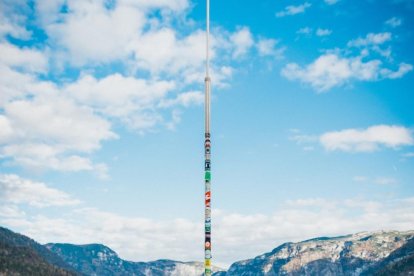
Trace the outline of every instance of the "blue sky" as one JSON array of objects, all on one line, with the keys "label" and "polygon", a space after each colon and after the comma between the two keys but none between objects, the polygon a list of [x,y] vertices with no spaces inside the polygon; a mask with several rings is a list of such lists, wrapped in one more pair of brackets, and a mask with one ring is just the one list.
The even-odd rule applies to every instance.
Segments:
[{"label": "blue sky", "polygon": [[[203,252],[203,124],[204,26],[205,10],[203,1],[176,0],[138,1],[120,0],[0,1],[0,224],[44,242],[103,243],[113,248],[124,258],[139,261],[159,259],[201,260]],[[387,229],[405,230],[413,229],[414,213],[414,135],[413,80],[414,3],[408,0],[366,1],[333,0],[297,1],[217,1],[211,0],[212,37],[212,86],[213,261],[224,267],[237,260],[254,256],[270,250],[282,242],[300,240],[316,236],[345,234],[359,231]]]}]

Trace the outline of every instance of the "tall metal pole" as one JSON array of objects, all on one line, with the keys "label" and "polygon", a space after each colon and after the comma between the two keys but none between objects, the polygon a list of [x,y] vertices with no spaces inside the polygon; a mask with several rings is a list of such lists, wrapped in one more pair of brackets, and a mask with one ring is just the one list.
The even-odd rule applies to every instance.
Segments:
[{"label": "tall metal pole", "polygon": [[204,143],[205,151],[205,276],[211,276],[212,272],[211,267],[211,201],[211,144],[210,137],[211,139],[210,130],[210,90],[211,80],[209,74],[209,51],[210,21],[209,17],[210,9],[210,1],[206,0],[206,65],[205,88],[205,145]]}]

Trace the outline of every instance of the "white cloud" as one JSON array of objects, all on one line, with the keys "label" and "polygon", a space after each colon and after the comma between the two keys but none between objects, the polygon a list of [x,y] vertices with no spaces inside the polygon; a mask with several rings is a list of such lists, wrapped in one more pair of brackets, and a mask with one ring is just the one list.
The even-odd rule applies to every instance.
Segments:
[{"label": "white cloud", "polygon": [[300,145],[304,151],[312,151],[316,148],[313,147],[315,146],[309,145],[318,141],[318,136],[312,135],[303,134],[299,129],[290,129],[289,131],[290,133],[289,140],[297,142],[295,143],[299,145]]},{"label": "white cloud", "polygon": [[398,183],[398,181],[396,179],[388,177],[379,177],[374,180],[375,185],[376,184],[381,185],[393,185]]},{"label": "white cloud", "polygon": [[48,61],[45,55],[37,50],[26,48],[22,49],[10,44],[2,43],[0,47],[6,54],[0,58],[0,125],[2,129],[0,136],[0,158],[6,160],[10,164],[17,165],[36,170],[45,170],[50,169],[62,171],[77,171],[81,170],[94,171],[99,177],[106,178],[106,166],[102,164],[94,164],[86,155],[100,148],[100,143],[105,140],[117,137],[110,129],[110,124],[104,119],[94,114],[93,110],[85,106],[78,106],[69,98],[65,96],[53,82],[38,80],[37,73],[48,72]]},{"label": "white cloud", "polygon": [[387,78],[391,79],[395,79],[403,77],[404,75],[413,70],[413,66],[411,64],[401,63],[400,63],[397,71],[392,71],[386,68],[385,68],[381,70],[381,74]]},{"label": "white cloud", "polygon": [[18,39],[26,40],[30,38],[32,34],[29,30],[27,30],[25,25],[27,20],[27,13],[30,9],[29,3],[24,0],[4,0],[0,2],[0,39],[8,35]]},{"label": "white cloud", "polygon": [[395,28],[401,25],[402,23],[402,19],[397,17],[393,17],[389,19],[384,23],[387,25],[393,28]]},{"label": "white cloud", "polygon": [[[137,40],[132,47],[136,59],[140,68],[145,69],[156,74],[160,72],[175,73],[181,72],[187,70],[197,70],[198,68],[202,68],[205,56],[205,36],[204,32],[199,30],[182,39],[178,39],[175,30],[168,28],[164,28],[159,30],[146,33],[139,38]],[[154,51],[154,45],[157,45],[157,51]],[[212,58],[214,58],[214,49],[212,52]]]},{"label": "white cloud", "polygon": [[230,40],[233,44],[235,48],[233,55],[234,58],[238,58],[246,54],[249,50],[254,44],[254,41],[252,35],[250,31],[247,27],[243,27],[231,35]]},{"label": "white cloud", "polygon": [[77,155],[76,151],[71,151],[66,149],[60,145],[41,143],[34,143],[28,142],[21,144],[15,144],[11,143],[1,148],[1,157],[6,158],[11,158],[14,165],[18,165],[33,170],[53,170],[67,172],[88,171],[92,172],[102,179],[108,179],[107,168],[105,164],[94,164],[88,157]]},{"label": "white cloud", "polygon": [[278,43],[278,41],[274,39],[268,39],[262,38],[260,39],[259,39],[256,45],[258,52],[260,56],[272,56],[279,59],[283,57],[283,53],[286,49],[284,47],[278,48],[276,46]]},{"label": "white cloud", "polygon": [[176,88],[174,81],[152,81],[145,79],[139,79],[131,77],[126,77],[118,74],[109,75],[101,79],[97,79],[90,75],[85,75],[75,82],[68,85],[63,90],[80,103],[91,107],[99,112],[110,116],[122,118],[128,117],[136,112],[152,109],[160,100],[165,98],[169,92]]},{"label": "white cloud", "polygon": [[23,96],[28,92],[29,88],[35,81],[35,77],[31,75],[18,72],[6,66],[0,64],[0,109],[9,101],[14,98],[19,98]]},{"label": "white cloud", "polygon": [[[334,87],[340,86],[350,82],[351,80],[368,81],[376,81],[386,79],[394,79],[401,78],[413,69],[413,65],[402,62],[396,65],[393,60],[391,46],[386,47],[383,45],[392,40],[392,35],[388,32],[382,33],[369,33],[365,37],[352,40],[347,43],[347,48],[342,50],[340,49],[327,50],[312,62],[306,66],[302,67],[296,63],[288,63],[281,71],[281,75],[291,80],[298,80],[303,83],[311,85],[314,89],[320,92],[327,91]],[[330,34],[330,30],[317,29],[316,34],[321,36]],[[311,29],[303,28],[297,32],[309,35]],[[371,53],[377,54],[377,57],[372,57]]]},{"label": "white cloud", "polygon": [[303,34],[308,35],[312,33],[312,29],[309,27],[304,27],[300,29],[295,33],[299,34]]},{"label": "white cloud", "polygon": [[354,47],[358,48],[361,52],[361,56],[368,56],[371,50],[372,51],[380,55],[390,61],[393,61],[392,54],[392,49],[390,45],[386,46],[385,45],[392,40],[392,34],[388,32],[382,33],[370,33],[366,35],[366,37],[352,40],[347,43],[349,50]]},{"label": "white cloud", "polygon": [[[153,1],[136,1],[124,0],[118,1],[111,9],[106,6],[105,1],[84,1],[74,0],[67,3],[68,14],[60,12],[63,1],[58,2],[46,1],[36,5],[38,15],[52,42],[60,47],[68,62],[76,66],[89,65],[90,62],[97,64],[107,63],[121,59],[125,60],[133,53],[140,49],[147,47],[146,43],[151,35],[164,35],[156,29],[144,30],[152,21],[150,13],[155,10],[164,10],[160,15],[168,17],[169,13],[180,13],[187,9],[190,3],[186,0],[167,1],[163,0]],[[161,51],[167,51],[169,45],[162,44],[156,44]],[[145,59],[147,52],[138,57]],[[148,41],[152,42],[164,42],[162,41]],[[169,19],[161,18],[160,21]],[[154,54],[148,58],[154,58]]]},{"label": "white cloud", "polygon": [[60,19],[55,23],[45,26],[51,40],[58,45],[69,52],[70,62],[76,65],[84,65],[90,62],[107,62],[126,57],[128,46],[139,33],[145,22],[145,15],[137,9],[130,8],[129,5],[118,3],[115,9],[109,10],[105,8],[103,1],[68,1],[69,14],[59,14]]},{"label": "white cloud", "polygon": [[292,15],[301,14],[299,13],[304,13],[307,8],[311,7],[311,4],[307,2],[297,6],[292,5],[285,7],[285,9],[276,13],[276,17],[282,17]]},{"label": "white cloud", "polygon": [[303,144],[310,143],[314,142],[318,140],[318,138],[317,136],[309,135],[298,133],[295,134],[289,137],[290,140],[294,141],[298,144]]},{"label": "white cloud", "polygon": [[375,45],[380,45],[385,43],[386,42],[391,41],[392,37],[391,33],[387,32],[383,32],[385,33],[371,33],[367,34],[365,38],[359,38],[348,42],[348,47],[357,47]]},{"label": "white cloud", "polygon": [[319,36],[328,36],[332,34],[332,31],[328,29],[324,29],[318,28],[316,31],[316,35]]},{"label": "white cloud", "polygon": [[[220,88],[224,88],[229,86],[228,80],[229,81],[233,75],[234,71],[233,67],[227,66],[223,66],[217,67],[215,66],[211,68],[210,77],[213,83],[214,83],[214,87]],[[201,81],[199,80],[203,80],[205,76],[205,72],[202,70],[197,70],[199,71],[186,72],[184,78],[185,83],[196,83]]]},{"label": "white cloud", "polygon": [[[332,30],[327,29],[317,28],[315,32],[316,35],[321,37],[324,36],[328,36],[332,34]],[[309,27],[304,27],[296,31],[297,34],[306,35],[311,35],[313,33],[313,29]]]},{"label": "white cloud", "polygon": [[[303,198],[285,201],[279,208],[268,214],[245,214],[217,209],[213,209],[214,257],[217,262],[227,265],[235,261],[253,257],[269,251],[284,242],[305,240],[314,237],[343,235],[362,231],[389,230],[408,230],[414,228],[414,198],[372,201],[352,198],[343,200],[336,200],[320,198]],[[139,261],[146,261],[163,258],[187,261],[201,259],[203,251],[198,247],[202,239],[202,221],[194,221],[180,218],[167,220],[157,220],[140,217],[129,217],[86,207],[62,213],[58,217],[42,215],[31,216],[22,214],[17,209],[0,211],[0,220],[3,225],[28,235],[41,242],[67,242],[79,244],[86,243],[103,243],[114,249],[124,258]]]},{"label": "white cloud", "polygon": [[9,120],[5,116],[1,115],[0,116],[0,129],[2,130],[0,133],[0,144],[2,144],[9,140],[13,135],[13,129]]},{"label": "white cloud", "polygon": [[166,99],[160,102],[159,106],[162,107],[169,107],[179,105],[181,105],[185,107],[188,107],[192,105],[199,105],[203,103],[204,103],[204,93],[200,91],[188,91],[190,92],[180,93],[176,98],[172,99]]},{"label": "white cloud", "polygon": [[[133,47],[135,58],[139,69],[147,70],[156,76],[164,73],[175,78],[183,78],[185,84],[192,84],[204,79],[205,43],[205,32],[201,30],[197,30],[185,37],[179,38],[177,33],[172,28],[164,28],[143,34]],[[212,60],[211,75],[215,85],[220,87],[224,86],[227,80],[232,76],[233,69],[225,63],[230,63],[227,57],[231,55],[235,60],[244,57],[254,45],[255,41],[250,31],[247,27],[242,27],[234,32],[218,31],[211,34],[210,49],[210,56]],[[158,47],[158,51],[153,51],[154,45],[163,45],[163,47]],[[218,59],[218,52],[221,52],[220,56],[225,58]]]},{"label": "white cloud", "polygon": [[[46,30],[53,46],[58,45],[58,51],[52,54],[52,58],[57,60],[58,64],[68,62],[73,66],[97,66],[120,60],[134,73],[139,70],[147,71],[157,78],[166,73],[167,77],[184,78],[186,82],[191,79],[186,75],[195,75],[202,71],[205,57],[205,31],[200,29],[188,32],[184,35],[173,27],[175,18],[181,17],[181,13],[186,12],[190,4],[188,0],[160,0],[154,1],[142,0],[138,1],[124,0],[117,1],[116,5],[110,7],[103,1],[84,1],[75,0],[67,2],[66,13],[61,12],[63,1],[46,1],[36,4],[36,11],[42,22],[47,22],[42,25]],[[211,53],[212,63],[218,68],[229,67],[226,63],[228,59],[215,60],[216,52],[223,51],[223,56],[231,55],[235,58],[243,57],[256,43],[248,27],[241,27],[233,33],[222,29],[212,30],[211,39]],[[154,14],[157,10],[162,12]]]},{"label": "white cloud", "polygon": [[324,0],[326,4],[331,5],[333,5],[339,2],[341,0]]},{"label": "white cloud", "polygon": [[299,80],[310,85],[320,92],[326,91],[336,86],[342,85],[344,83],[348,80],[353,78],[361,80],[375,80],[378,76],[379,67],[381,63],[379,60],[375,60],[364,62],[359,58],[343,58],[335,54],[323,54],[312,63],[303,68],[295,63],[288,63],[282,70],[282,75],[291,80]]},{"label": "white cloud", "polygon": [[368,182],[379,185],[393,185],[398,184],[398,180],[394,179],[396,178],[388,177],[377,177],[373,178],[365,176],[355,176],[353,179],[353,181],[358,182],[364,182],[364,183]]},{"label": "white cloud", "polygon": [[[164,10],[166,15],[170,12],[178,13],[187,9],[189,5],[188,0],[181,0],[169,1],[165,0],[149,1],[145,0],[137,1],[123,0],[117,1],[116,5],[110,8],[107,7],[105,1],[83,1],[75,0],[73,1],[39,1],[36,5],[36,11],[42,25],[47,32],[52,42],[61,48],[63,52],[68,51],[67,58],[70,63],[77,66],[85,65],[91,62],[100,64],[126,58],[131,52],[133,44],[140,43],[140,37],[143,32],[144,27],[149,23],[148,14],[155,10]],[[67,5],[66,9],[70,12],[64,13],[60,11],[64,3]]]},{"label": "white cloud", "polygon": [[23,142],[20,140],[31,139],[41,141],[47,141],[61,145],[64,149],[77,150],[84,152],[90,152],[99,148],[101,140],[116,138],[115,134],[111,132],[109,123],[94,115],[90,108],[79,106],[63,97],[47,94],[41,97],[37,97],[33,100],[23,100],[11,102],[5,106],[5,113],[14,129],[14,137],[15,142]]},{"label": "white cloud", "polygon": [[[80,203],[80,201],[72,198],[71,196],[59,190],[47,187],[44,183],[31,181],[12,174],[0,174],[0,197],[2,201],[2,205],[11,204],[26,204],[35,207],[65,206],[76,205]],[[20,216],[21,212],[13,212]]]},{"label": "white cloud", "polygon": [[353,176],[353,181],[358,182],[366,182],[369,178],[365,176],[355,176],[354,178]]},{"label": "white cloud", "polygon": [[337,151],[358,152],[370,152],[375,151],[382,147],[393,148],[404,146],[414,145],[414,139],[410,130],[404,127],[399,126],[377,125],[376,126],[372,126],[366,129],[347,129],[339,131],[331,132],[326,133],[320,136],[320,142],[324,148],[330,151],[339,150]]},{"label": "white cloud", "polygon": [[45,82],[37,81],[38,74],[46,73],[49,68],[47,56],[44,51],[31,48],[21,48],[6,42],[0,43],[0,51],[2,54],[0,58],[0,110],[8,102],[13,99],[18,99],[38,91],[40,88],[47,89]]},{"label": "white cloud", "polygon": [[100,148],[101,142],[118,137],[110,129],[110,124],[105,120],[95,115],[90,108],[76,105],[68,99],[53,93],[45,93],[32,99],[17,100],[4,104],[4,113],[1,117],[0,123],[7,127],[7,133],[0,136],[0,158],[10,158],[15,164],[34,169],[52,169],[64,171],[73,171],[84,170],[104,172],[102,164],[95,165],[87,158],[78,154],[88,154]]},{"label": "white cloud", "polygon": [[170,10],[174,12],[182,12],[186,10],[190,5],[190,2],[187,0],[121,0],[120,3],[123,4],[127,4],[141,8],[148,9],[159,9],[166,10],[164,9]]},{"label": "white cloud", "polygon": [[[76,82],[68,85],[63,89],[69,96],[74,98],[78,103],[91,107],[98,113],[115,118],[132,129],[141,133],[143,133],[159,124],[164,123],[171,130],[171,122],[165,123],[164,110],[168,108],[189,107],[193,105],[198,105],[204,102],[204,96],[202,92],[198,91],[190,91],[179,93],[173,97],[169,96],[172,92],[177,89],[174,81],[152,81],[144,79],[138,79],[131,77],[126,77],[119,74],[114,74],[99,80],[89,75],[85,75]],[[179,110],[172,110],[173,126],[180,122]]]},{"label": "white cloud", "polygon": [[367,61],[363,61],[363,57],[342,57],[334,53],[328,53],[320,56],[312,63],[303,68],[295,63],[288,63],[282,70],[280,74],[290,80],[299,80],[305,84],[309,84],[315,89],[320,92],[326,91],[336,86],[340,86],[353,79],[363,81],[372,81],[384,78],[392,79],[401,77],[412,70],[412,66],[404,63],[400,64],[397,71],[393,71],[387,68],[381,68],[382,62],[376,59]]},{"label": "white cloud", "polygon": [[40,51],[28,48],[19,48],[11,44],[7,43],[0,43],[0,50],[1,54],[0,59],[0,63],[4,66],[21,69],[28,72],[46,72],[48,64],[46,56]]},{"label": "white cloud", "polygon": [[65,0],[44,0],[40,1],[35,1],[34,4],[37,17],[37,19],[40,23],[42,26],[46,26],[56,21],[60,18],[59,16],[59,12],[65,2]]},{"label": "white cloud", "polygon": [[[162,0],[154,1],[134,1],[126,0],[118,1],[113,8],[108,9],[103,1],[77,1],[68,2],[68,13],[60,13],[50,17],[50,10],[57,12],[55,3],[40,4],[38,8],[38,13],[49,21],[51,17],[56,18],[56,21],[45,26],[52,42],[58,46],[61,52],[55,53],[54,58],[61,59],[75,66],[98,65],[120,60],[130,67],[133,71],[140,70],[149,71],[154,77],[164,73],[177,77],[196,72],[202,70],[205,56],[205,32],[201,30],[195,30],[184,35],[172,28],[170,13],[181,13],[188,8],[189,2],[185,0],[169,1]],[[254,40],[248,28],[242,27],[235,32],[223,35],[213,30],[211,38],[211,58],[215,59],[216,51],[223,50],[237,58],[243,56],[254,44]],[[162,9],[160,16],[154,16],[152,11]],[[221,66],[221,60],[214,64]],[[153,51],[155,46],[158,51]]]}]

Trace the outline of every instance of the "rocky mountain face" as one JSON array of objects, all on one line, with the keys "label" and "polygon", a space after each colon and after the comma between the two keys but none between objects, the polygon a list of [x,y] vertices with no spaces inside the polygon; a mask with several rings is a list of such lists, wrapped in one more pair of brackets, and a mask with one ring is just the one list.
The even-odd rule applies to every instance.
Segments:
[{"label": "rocky mountain face", "polygon": [[[122,260],[113,250],[105,246],[97,244],[82,245],[64,244],[47,244],[46,247],[53,252],[57,254],[68,264],[80,273],[87,275],[97,275],[101,276],[112,275],[126,275],[165,276],[185,275],[186,276],[199,276],[203,274],[204,270],[204,265],[200,262],[183,262],[168,260],[161,260],[149,262],[134,262]],[[215,267],[214,270],[217,271],[221,269]]]},{"label": "rocky mountain face", "polygon": [[[332,275],[338,276],[345,275],[399,275],[398,273],[404,273],[400,275],[409,275],[410,271],[414,274],[413,266],[414,246],[414,231],[404,232],[378,232],[370,233],[368,232],[333,238],[319,238],[296,243],[286,243],[276,248],[272,251],[259,256],[255,258],[234,263],[226,273],[216,274],[221,276],[280,275],[323,275],[327,276]],[[392,271],[394,274],[386,274]]]},{"label": "rocky mountain face", "polygon": [[0,227],[0,275],[42,275],[46,276],[50,275],[57,276],[63,276],[76,275],[77,273],[58,256],[40,244],[25,236],[13,232],[5,228]]},{"label": "rocky mountain face", "polygon": [[414,275],[414,239],[410,239],[405,245],[393,252],[369,271],[373,274],[380,276],[394,275],[401,276]]}]

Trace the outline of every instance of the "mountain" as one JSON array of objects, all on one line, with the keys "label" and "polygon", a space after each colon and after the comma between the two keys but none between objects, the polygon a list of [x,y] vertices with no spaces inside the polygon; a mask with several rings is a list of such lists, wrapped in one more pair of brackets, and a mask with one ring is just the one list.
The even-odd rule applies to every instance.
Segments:
[{"label": "mountain", "polygon": [[380,232],[367,232],[351,235],[333,238],[319,238],[296,243],[286,243],[276,248],[272,251],[248,260],[240,261],[232,264],[228,271],[216,275],[225,276],[291,275],[322,275],[326,276],[333,275],[337,276],[346,275],[400,275],[414,275],[413,263],[414,257],[414,231],[402,232],[393,231],[387,232],[382,231]]},{"label": "mountain", "polygon": [[[55,244],[51,243],[42,245],[27,237],[11,231],[0,226],[0,275],[10,275],[17,276],[22,275],[57,276],[92,275],[124,275],[167,276],[171,275],[196,276],[202,275],[204,270],[204,264],[201,262],[184,262],[168,260],[160,260],[149,262],[136,262],[126,261],[122,259],[111,249],[103,245],[97,244],[80,245],[66,244]],[[220,271],[220,268],[213,267],[213,271]]]},{"label": "mountain", "polygon": [[80,245],[66,244],[54,244],[50,243],[45,245],[47,249],[58,255],[70,266],[77,271],[86,275],[128,275],[126,274],[135,275],[143,275],[139,273],[135,273],[137,267],[129,265],[128,262],[123,262],[114,251],[107,247],[99,244]]},{"label": "mountain", "polygon": [[[63,244],[55,244],[51,243],[46,245],[47,248],[58,255],[68,264],[80,273],[88,275],[98,275],[103,276],[108,275],[148,275],[155,276],[182,275],[188,276],[192,275],[197,276],[202,275],[204,270],[204,265],[200,262],[183,262],[168,260],[161,260],[149,262],[134,262],[122,260],[114,251],[104,245],[96,244],[83,245]],[[218,271],[222,269],[216,267],[212,271]]]},{"label": "mountain", "polygon": [[397,276],[414,275],[414,238],[408,241],[405,245],[393,252],[386,258],[377,265],[372,271],[374,275],[380,276],[395,275]]},{"label": "mountain", "polygon": [[[395,231],[365,232],[352,235],[331,238],[325,237],[317,238],[296,243],[284,243],[270,252],[259,256],[232,264],[228,271],[222,271],[218,268],[214,268],[214,276],[234,276],[287,275],[291,276],[302,275],[344,276],[369,275],[382,276],[395,275],[399,276],[414,275],[414,231],[401,232]],[[149,262],[135,262],[123,260],[112,249],[100,244],[77,245],[69,244],[57,244],[51,243],[44,246],[29,238],[0,227],[0,275],[43,275],[48,276],[97,275],[101,276],[112,275],[179,276],[198,276],[203,275],[203,262],[183,262],[168,260],[160,260]]]},{"label": "mountain", "polygon": [[25,236],[13,232],[0,226],[0,275],[44,275],[63,276],[76,275],[76,273],[57,255],[33,240]]}]

